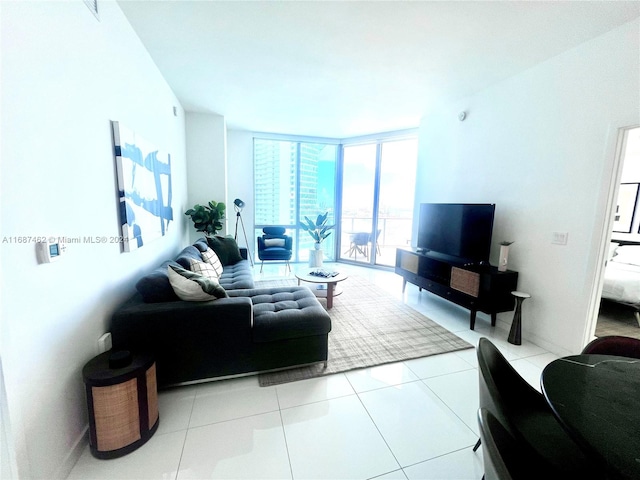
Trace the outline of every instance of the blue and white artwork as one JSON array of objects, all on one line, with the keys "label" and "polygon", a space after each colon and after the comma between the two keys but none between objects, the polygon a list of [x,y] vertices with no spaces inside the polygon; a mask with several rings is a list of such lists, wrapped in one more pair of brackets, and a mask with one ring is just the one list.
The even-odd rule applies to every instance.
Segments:
[{"label": "blue and white artwork", "polygon": [[121,228],[123,251],[129,252],[141,247],[146,243],[162,236],[167,232],[170,223],[173,219],[172,202],[171,155],[160,151],[147,141],[117,121],[112,121],[118,183],[119,216]]}]

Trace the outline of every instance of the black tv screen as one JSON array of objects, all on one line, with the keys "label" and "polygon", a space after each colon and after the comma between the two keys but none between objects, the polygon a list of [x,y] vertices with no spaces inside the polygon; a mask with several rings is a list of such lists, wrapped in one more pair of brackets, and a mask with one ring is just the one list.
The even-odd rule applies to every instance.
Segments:
[{"label": "black tv screen", "polygon": [[417,246],[420,250],[456,257],[471,263],[489,262],[495,208],[495,204],[455,204],[423,203],[420,207],[420,213]]}]

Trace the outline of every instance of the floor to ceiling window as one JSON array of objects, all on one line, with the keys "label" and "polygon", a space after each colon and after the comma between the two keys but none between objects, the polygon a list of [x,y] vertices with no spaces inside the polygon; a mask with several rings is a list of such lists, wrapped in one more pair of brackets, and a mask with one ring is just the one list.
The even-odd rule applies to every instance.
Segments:
[{"label": "floor to ceiling window", "polygon": [[[306,216],[315,221],[317,215],[329,211],[329,224],[335,224],[336,173],[338,146],[334,144],[260,138],[254,138],[254,165],[255,237],[260,236],[264,226],[281,226],[287,229],[287,233],[293,237],[293,254],[292,261],[307,261],[309,257],[309,249],[313,248],[314,242],[307,232],[299,228],[299,222]],[[335,260],[335,251],[333,237],[323,243],[324,256],[326,260]]]},{"label": "floor to ceiling window", "polygon": [[409,246],[411,240],[417,158],[417,137],[396,139],[392,138],[355,145],[345,145],[343,149],[342,202],[341,212],[340,259],[363,263],[390,266],[394,266],[396,248]]},{"label": "floor to ceiling window", "polygon": [[396,248],[410,245],[412,231],[417,153],[417,138],[405,132],[400,136],[388,136],[381,140],[362,141],[358,143],[307,141],[299,140],[294,137],[254,138],[254,165],[255,237],[260,236],[264,226],[282,226],[293,239],[293,262],[307,262],[314,243],[310,235],[298,226],[305,216],[314,221],[319,214],[329,212],[329,224],[338,226],[322,246],[325,261],[344,260],[373,265],[394,266]]}]

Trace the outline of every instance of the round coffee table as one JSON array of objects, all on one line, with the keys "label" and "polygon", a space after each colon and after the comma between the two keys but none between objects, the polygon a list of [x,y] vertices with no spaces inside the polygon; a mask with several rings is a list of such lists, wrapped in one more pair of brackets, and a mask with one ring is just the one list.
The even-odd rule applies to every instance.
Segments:
[{"label": "round coffee table", "polygon": [[295,275],[298,280],[298,285],[300,285],[304,282],[313,284],[315,285],[309,286],[316,296],[326,298],[327,302],[327,309],[331,309],[333,306],[333,298],[342,293],[341,289],[337,288],[337,283],[347,279],[347,275],[343,273],[339,273],[335,276],[331,277],[324,277],[311,275],[309,271],[303,271],[301,272],[296,272]]}]

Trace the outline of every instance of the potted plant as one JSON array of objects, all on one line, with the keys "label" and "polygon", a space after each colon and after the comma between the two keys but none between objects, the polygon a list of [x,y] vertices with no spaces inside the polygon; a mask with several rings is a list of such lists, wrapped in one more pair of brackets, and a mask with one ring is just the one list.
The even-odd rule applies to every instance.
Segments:
[{"label": "potted plant", "polygon": [[315,222],[314,222],[305,215],[305,221],[299,224],[302,229],[308,232],[315,242],[315,250],[320,250],[322,241],[328,237],[331,233],[332,226],[327,226],[328,215],[328,211],[323,214],[319,214]]},{"label": "potted plant", "polygon": [[208,205],[204,206],[197,204],[192,208],[186,211],[184,214],[190,217],[194,224],[196,231],[202,232],[207,236],[212,236],[216,234],[216,232],[222,229],[223,225],[221,221],[225,218],[226,205],[222,202],[209,201]]}]

